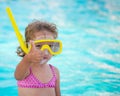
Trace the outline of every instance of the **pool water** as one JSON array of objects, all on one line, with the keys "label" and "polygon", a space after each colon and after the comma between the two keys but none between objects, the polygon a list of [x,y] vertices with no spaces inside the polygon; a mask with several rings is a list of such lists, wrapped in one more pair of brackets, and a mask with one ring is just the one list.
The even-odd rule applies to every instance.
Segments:
[{"label": "pool water", "polygon": [[55,66],[60,70],[61,80],[61,96],[120,96],[120,0],[56,0],[58,1],[52,0],[47,1],[43,0],[0,0],[0,96],[18,96],[16,81],[14,78],[14,72],[17,65],[21,58],[17,56],[16,52],[16,48],[17,48],[19,44],[17,40],[10,22],[5,9],[8,5],[10,7],[14,15],[16,21],[22,34],[24,34],[24,30],[28,23],[29,23],[35,19],[44,20],[51,22],[56,23],[59,31],[59,35],[58,39],[62,40],[63,44],[63,52],[59,55],[52,58],[49,63],[53,64]]}]

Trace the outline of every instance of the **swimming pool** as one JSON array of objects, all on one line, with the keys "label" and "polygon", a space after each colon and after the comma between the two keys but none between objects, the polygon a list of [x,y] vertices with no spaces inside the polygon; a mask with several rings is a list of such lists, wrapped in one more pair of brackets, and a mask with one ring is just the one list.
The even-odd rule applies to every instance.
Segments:
[{"label": "swimming pool", "polygon": [[0,92],[1,96],[17,96],[17,88],[16,81],[14,78],[14,71],[17,64],[21,58],[18,57],[15,52],[18,45],[19,45],[10,22],[6,13],[5,9],[8,5],[11,8],[17,23],[23,35],[24,34],[24,30],[28,23],[35,19],[46,20],[56,23],[58,27],[59,31],[59,37],[63,42],[63,50],[62,54],[53,58],[49,63],[51,63],[59,68],[61,75],[61,90],[62,96],[120,96],[120,30],[120,0],[57,0],[57,2],[54,0],[47,0],[49,1],[41,0],[30,0],[32,1],[24,0],[12,0],[8,1],[4,0],[0,0],[0,48],[1,46],[0,53]]}]

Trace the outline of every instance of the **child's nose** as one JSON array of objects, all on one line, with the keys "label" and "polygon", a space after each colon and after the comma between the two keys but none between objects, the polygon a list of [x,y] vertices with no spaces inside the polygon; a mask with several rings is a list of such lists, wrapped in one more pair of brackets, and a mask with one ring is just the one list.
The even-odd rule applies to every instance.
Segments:
[{"label": "child's nose", "polygon": [[49,55],[51,53],[46,49],[45,48],[44,53],[45,55]]}]

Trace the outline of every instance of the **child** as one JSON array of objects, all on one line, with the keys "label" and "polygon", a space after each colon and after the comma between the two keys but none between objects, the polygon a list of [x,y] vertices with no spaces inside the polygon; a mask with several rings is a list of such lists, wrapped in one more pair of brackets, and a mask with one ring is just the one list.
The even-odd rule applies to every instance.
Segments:
[{"label": "child", "polygon": [[57,38],[57,30],[55,25],[50,23],[38,21],[36,21],[28,25],[25,31],[25,36],[27,47],[31,46],[30,50],[28,54],[25,54],[20,47],[19,47],[17,51],[18,55],[23,57],[21,61],[17,66],[14,74],[16,79],[17,81],[18,79],[17,85],[18,83],[18,92],[19,96],[61,96],[60,91],[60,79],[59,72],[57,68],[50,64],[47,64],[48,61],[52,58],[52,54],[50,54],[49,50],[46,49],[42,51],[39,49],[45,44],[49,45],[49,43],[47,42],[43,42],[41,46],[41,43],[36,43],[33,41],[40,40],[51,40],[49,39],[53,40]]}]

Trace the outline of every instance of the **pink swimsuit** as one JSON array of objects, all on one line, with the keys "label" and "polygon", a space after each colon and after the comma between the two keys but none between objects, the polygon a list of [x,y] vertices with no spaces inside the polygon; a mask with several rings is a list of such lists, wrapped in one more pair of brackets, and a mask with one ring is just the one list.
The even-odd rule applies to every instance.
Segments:
[{"label": "pink swimsuit", "polygon": [[53,66],[49,64],[50,67],[52,72],[53,76],[49,82],[47,83],[43,83],[38,80],[33,74],[31,68],[30,69],[30,75],[25,78],[26,79],[20,80],[17,82],[18,86],[18,87],[27,88],[54,88],[56,83],[56,75],[54,69],[54,67]]}]

